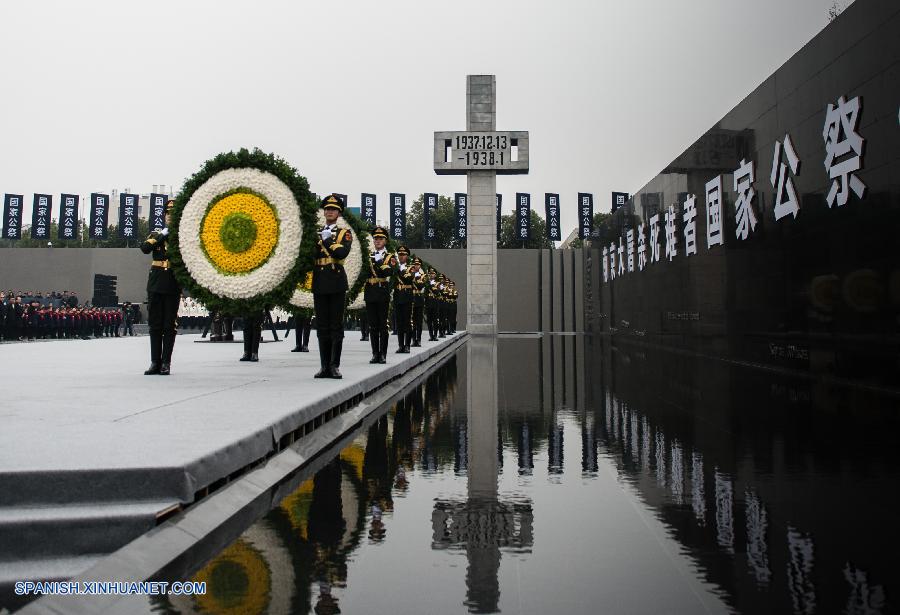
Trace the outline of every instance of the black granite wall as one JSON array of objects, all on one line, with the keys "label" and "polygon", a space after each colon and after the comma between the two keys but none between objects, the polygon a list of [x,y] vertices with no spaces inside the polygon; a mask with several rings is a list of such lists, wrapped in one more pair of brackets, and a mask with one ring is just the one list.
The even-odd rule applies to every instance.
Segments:
[{"label": "black granite wall", "polygon": [[[900,228],[900,35],[900,4],[886,0],[858,0],[614,213],[593,243],[589,315],[593,329],[623,341],[666,346],[770,366],[806,371],[877,385],[896,386],[900,375],[900,264],[897,233]],[[799,212],[776,219],[776,188],[771,181],[776,142],[784,144],[788,134],[800,163],[792,173],[787,157],[781,158],[795,187]],[[755,174],[751,206],[757,222],[744,239],[737,236],[735,174],[743,160],[753,163]],[[828,148],[836,152],[833,165],[851,160],[860,152],[856,178],[866,186],[861,197],[851,189],[845,203],[827,197],[834,182],[825,166]],[[722,177],[722,245],[707,246],[707,183]],[[686,255],[684,204],[689,194],[696,195],[696,254]],[[833,148],[826,144],[828,106],[839,106],[841,96],[847,104]],[[676,254],[667,259],[665,213],[670,205],[675,211]],[[659,262],[650,262],[650,218],[659,213]],[[648,263],[639,270],[638,232],[644,231]],[[633,271],[629,270],[627,231],[634,231]],[[840,144],[855,133],[863,140],[841,154]],[[618,249],[620,240],[624,248],[625,272],[619,274]],[[613,280],[608,253],[612,244],[617,252]],[[860,107],[856,118],[849,112],[858,97]],[[838,172],[837,188],[845,181]],[[678,95],[703,96],[698,92]]]}]

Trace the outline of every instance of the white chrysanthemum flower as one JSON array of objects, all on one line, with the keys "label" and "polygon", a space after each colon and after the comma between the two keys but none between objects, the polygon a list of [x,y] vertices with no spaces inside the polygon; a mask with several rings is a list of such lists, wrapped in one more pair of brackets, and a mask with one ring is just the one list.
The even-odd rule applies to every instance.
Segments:
[{"label": "white chrysanthemum flower", "polygon": [[[253,168],[236,168],[219,171],[195,191],[183,209],[179,225],[180,250],[186,268],[197,283],[217,295],[231,299],[251,299],[273,290],[287,278],[295,264],[302,237],[299,206],[290,188],[275,175]],[[237,248],[218,239],[217,227],[209,229],[215,208],[226,207],[228,216],[239,215],[241,224],[251,226],[253,231],[248,234],[249,247],[239,243]],[[252,207],[243,209],[239,199],[223,196],[235,190],[246,190],[258,196],[245,198],[253,201]],[[249,251],[255,251],[249,265],[240,255]],[[240,262],[241,267],[231,267],[234,262]],[[215,212],[219,219],[225,215],[221,212]]]}]

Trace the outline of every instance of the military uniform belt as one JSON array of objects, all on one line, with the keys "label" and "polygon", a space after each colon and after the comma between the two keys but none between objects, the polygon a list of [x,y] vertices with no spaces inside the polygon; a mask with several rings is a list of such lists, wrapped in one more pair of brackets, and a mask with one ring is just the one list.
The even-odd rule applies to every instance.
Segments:
[{"label": "military uniform belt", "polygon": [[421,290],[415,290],[414,288],[413,293],[415,295],[422,295],[423,293],[423,291]]},{"label": "military uniform belt", "polygon": [[412,285],[398,284],[395,287],[395,289],[400,290],[408,290],[413,288],[413,286]]},{"label": "military uniform belt", "polygon": [[385,283],[389,282],[387,278],[383,278],[373,277],[368,279],[367,278],[367,283],[373,285]]},{"label": "military uniform belt", "polygon": [[345,260],[341,259],[336,259],[329,257],[324,258],[320,258],[315,260],[315,266],[326,266],[330,264],[343,265]]},{"label": "military uniform belt", "polygon": [[153,260],[152,262],[152,266],[161,268],[166,269],[170,268],[169,267],[169,260]]}]

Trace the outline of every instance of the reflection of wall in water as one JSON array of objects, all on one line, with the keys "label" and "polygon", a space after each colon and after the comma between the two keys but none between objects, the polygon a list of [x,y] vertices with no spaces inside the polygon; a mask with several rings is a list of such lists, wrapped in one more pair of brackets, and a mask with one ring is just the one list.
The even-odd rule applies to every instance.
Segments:
[{"label": "reflection of wall in water", "polygon": [[892,550],[883,546],[900,544],[893,508],[870,504],[884,498],[883,489],[872,483],[871,476],[895,476],[900,473],[892,441],[899,428],[895,398],[855,389],[843,389],[753,369],[661,351],[650,352],[628,345],[606,344],[599,356],[601,386],[592,389],[602,445],[618,459],[621,474],[636,486],[644,499],[658,510],[675,535],[701,561],[710,579],[728,590],[742,611],[790,610],[792,605],[844,605],[866,585],[875,597],[892,578]]},{"label": "reflection of wall in water", "polygon": [[[900,343],[900,259],[895,248],[900,222],[900,131],[897,120],[900,80],[896,79],[896,33],[900,28],[900,17],[895,4],[865,0],[856,2],[650,182],[612,216],[594,247],[608,247],[630,229],[659,213],[661,262],[648,264],[645,270],[616,276],[610,283],[602,283],[602,267],[592,267],[600,315],[595,324],[612,335],[789,368],[812,371],[897,386],[898,378],[897,350]],[[857,130],[866,141],[860,178],[869,188],[862,200],[852,195],[846,205],[829,207],[825,197],[832,183],[826,172],[823,133],[827,105],[862,95],[863,105]],[[776,139],[782,142],[788,132],[801,161],[798,175],[793,177],[801,207],[798,216],[774,220],[774,189],[770,180]],[[755,161],[754,206],[758,224],[747,240],[736,239],[734,174],[742,159]],[[707,249],[705,183],[722,175],[724,245]],[[697,195],[697,255],[685,256],[682,208],[687,193]],[[677,254],[671,262],[665,258],[664,209],[675,204]],[[600,251],[593,250],[592,261],[601,262]]]}]

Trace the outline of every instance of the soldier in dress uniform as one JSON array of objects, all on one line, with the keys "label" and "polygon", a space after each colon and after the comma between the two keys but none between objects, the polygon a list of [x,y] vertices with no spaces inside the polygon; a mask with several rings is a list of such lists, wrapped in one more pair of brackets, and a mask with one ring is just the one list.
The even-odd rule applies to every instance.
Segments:
[{"label": "soldier in dress uniform", "polygon": [[443,338],[447,336],[448,332],[447,320],[448,304],[448,279],[444,274],[440,274],[439,279],[439,286],[438,284],[440,302],[439,305],[439,338]]},{"label": "soldier in dress uniform", "polygon": [[387,231],[382,227],[376,227],[372,233],[373,242],[375,249],[370,256],[370,276],[367,280],[364,292],[364,297],[369,323],[370,340],[373,354],[370,363],[386,364],[386,356],[389,337],[388,330],[388,320],[390,300],[390,281],[393,274],[395,263],[394,258],[385,247],[387,239]]},{"label": "soldier in dress uniform", "polygon": [[181,293],[181,289],[169,265],[167,246],[171,221],[171,210],[174,205],[174,200],[169,200],[166,205],[165,216],[166,227],[158,231],[154,231],[140,246],[141,251],[146,254],[152,253],[153,258],[147,284],[148,300],[148,320],[151,350],[151,366],[143,373],[147,375],[160,374],[169,376],[172,352],[177,331],[177,314]]},{"label": "soldier in dress uniform", "polygon": [[344,334],[343,324],[344,308],[346,293],[349,287],[344,265],[344,261],[350,252],[352,244],[352,232],[348,229],[339,229],[336,223],[343,209],[341,200],[335,193],[323,198],[322,205],[326,221],[325,225],[319,232],[319,239],[316,246],[312,288],[319,346],[321,369],[314,377],[319,378],[342,378],[339,368]]},{"label": "soldier in dress uniform", "polygon": [[265,311],[258,311],[260,312],[244,315],[243,338],[244,347],[243,356],[238,360],[242,361],[258,362],[258,355],[262,334],[262,327],[265,317]]},{"label": "soldier in dress uniform", "polygon": [[424,314],[426,277],[421,268],[422,263],[420,257],[414,257],[411,267],[413,278],[413,296],[412,319],[412,347],[421,347],[421,338],[423,326],[423,316]]},{"label": "soldier in dress uniform", "polygon": [[312,317],[308,315],[308,312],[302,311],[298,311],[294,313],[295,333],[295,346],[290,352],[309,352],[308,348],[308,344],[311,332],[312,324]]},{"label": "soldier in dress uniform", "polygon": [[124,329],[123,335],[135,336],[133,327],[134,323],[134,314],[131,302],[126,301],[122,309],[123,313]]},{"label": "soldier in dress uniform", "polygon": [[429,341],[437,341],[439,314],[439,294],[437,274],[434,268],[429,268],[426,278],[425,293],[425,305],[426,319],[429,331]]},{"label": "soldier in dress uniform", "polygon": [[398,347],[397,353],[408,353],[411,341],[413,294],[414,287],[413,282],[414,276],[409,261],[409,249],[405,246],[401,245],[397,250],[398,263],[396,269],[396,281],[394,287],[393,295],[395,322],[398,339]]}]

